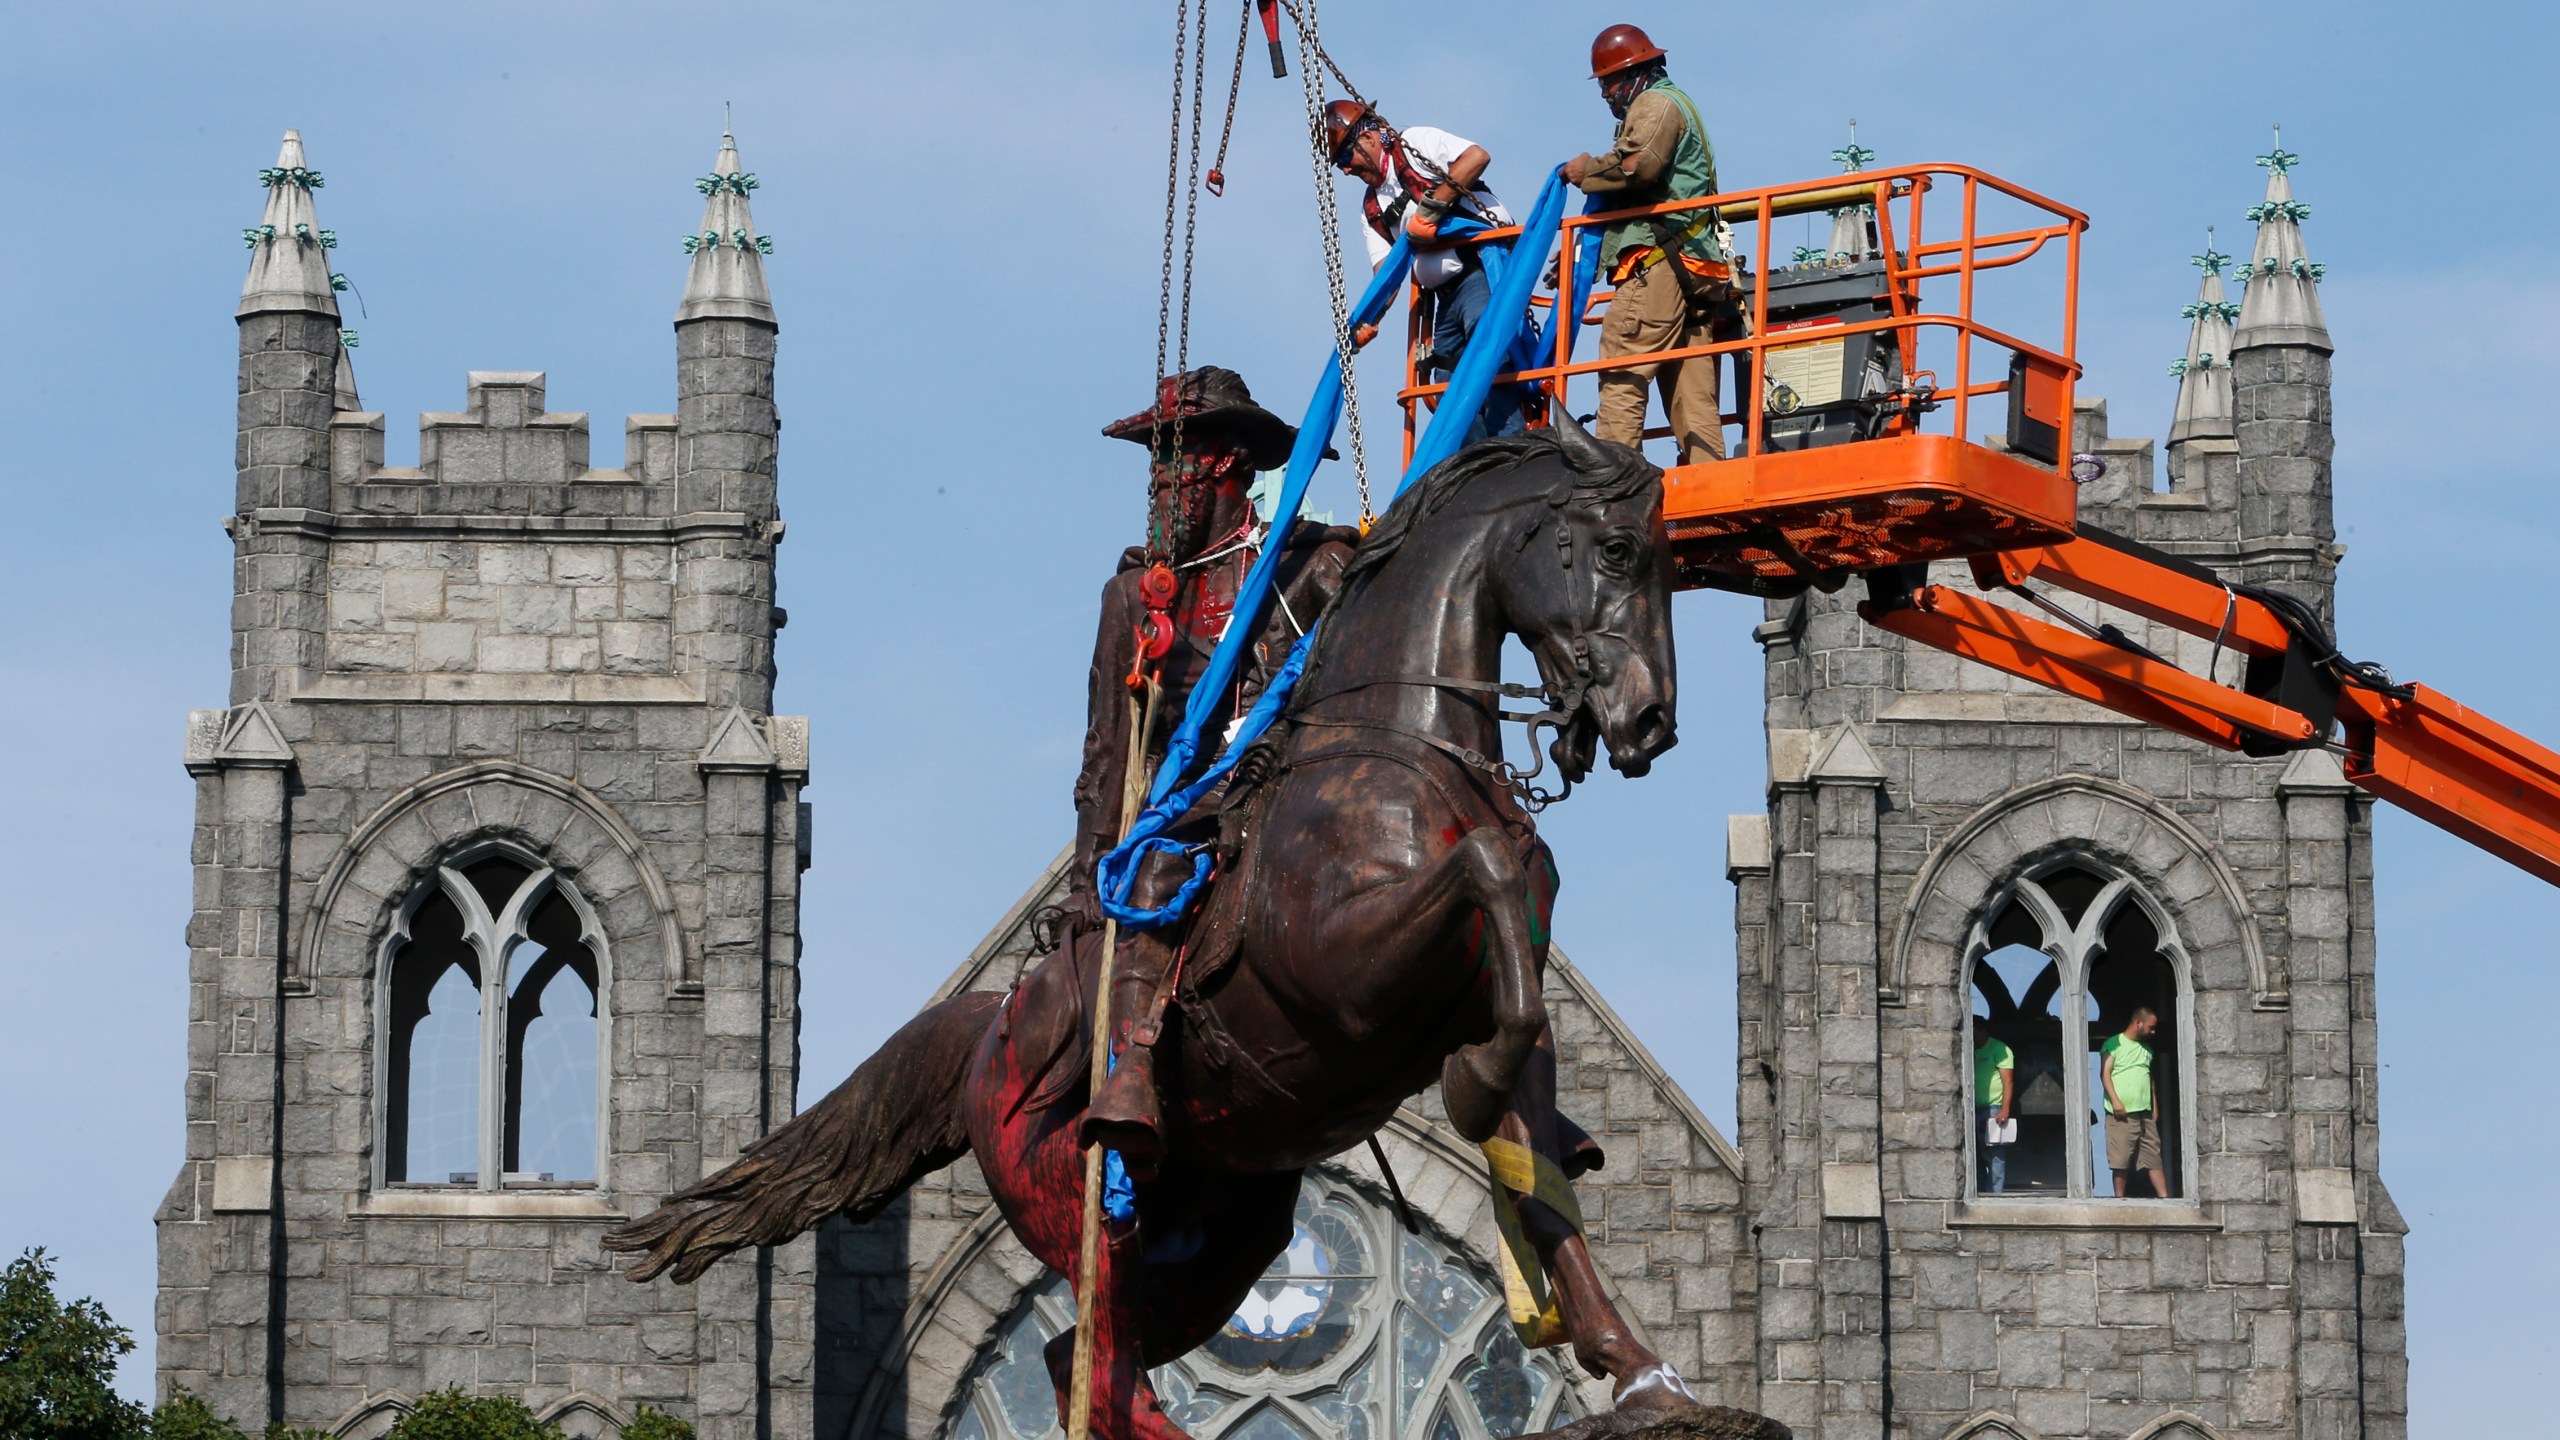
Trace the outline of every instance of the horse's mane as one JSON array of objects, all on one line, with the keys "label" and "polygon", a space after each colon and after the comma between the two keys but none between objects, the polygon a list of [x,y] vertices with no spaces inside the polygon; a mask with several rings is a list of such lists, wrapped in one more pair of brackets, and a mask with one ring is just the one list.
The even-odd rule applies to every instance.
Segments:
[{"label": "horse's mane", "polygon": [[[1661,472],[1633,448],[1594,442],[1568,447],[1552,428],[1487,440],[1467,448],[1422,475],[1395,500],[1364,537],[1344,571],[1343,590],[1346,594],[1362,579],[1383,567],[1403,546],[1421,522],[1444,507],[1471,482],[1489,473],[1523,468],[1542,458],[1553,458],[1572,476],[1571,491],[1560,499],[1605,504],[1630,497],[1649,484],[1659,483]],[[1605,460],[1588,468],[1576,461]]]},{"label": "horse's mane", "polygon": [[[1405,489],[1369,530],[1346,565],[1343,580],[1325,614],[1332,616],[1353,605],[1375,575],[1400,551],[1416,530],[1474,481],[1491,473],[1521,470],[1542,459],[1554,459],[1570,480],[1547,494],[1552,503],[1608,504],[1637,495],[1647,486],[1660,484],[1661,471],[1635,449],[1579,436],[1569,445],[1553,427],[1478,442],[1432,468]],[[1305,669],[1310,682],[1322,670],[1339,626],[1325,626]],[[1320,687],[1301,682],[1300,698],[1321,693]]]}]

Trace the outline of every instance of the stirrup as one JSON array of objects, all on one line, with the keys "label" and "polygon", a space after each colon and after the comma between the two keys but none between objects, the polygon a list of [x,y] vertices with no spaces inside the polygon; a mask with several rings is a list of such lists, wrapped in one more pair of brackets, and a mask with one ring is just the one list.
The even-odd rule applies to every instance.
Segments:
[{"label": "stirrup", "polygon": [[1118,1152],[1132,1179],[1151,1180],[1164,1152],[1160,1112],[1153,1071],[1152,1047],[1132,1044],[1121,1052],[1107,1079],[1085,1112],[1078,1137],[1084,1145],[1101,1144]]}]

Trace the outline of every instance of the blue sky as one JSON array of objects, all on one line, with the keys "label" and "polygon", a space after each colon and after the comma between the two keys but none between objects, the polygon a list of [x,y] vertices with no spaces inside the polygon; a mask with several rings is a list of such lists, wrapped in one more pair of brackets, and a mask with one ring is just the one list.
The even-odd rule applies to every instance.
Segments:
[{"label": "blue sky", "polygon": [[[806,1077],[822,1091],[933,988],[1066,836],[1093,591],[1140,522],[1136,453],[1095,431],[1143,402],[1152,361],[1171,7],[450,3],[434,7],[18,6],[0,65],[0,119],[22,155],[0,386],[12,422],[0,469],[20,520],[0,533],[5,673],[0,1051],[0,1250],[51,1246],[71,1291],[95,1294],[145,1339],[126,1385],[147,1387],[154,1208],[179,1159],[190,788],[177,763],[184,711],[225,697],[236,239],[284,127],[302,128],[362,311],[349,304],[365,401],[388,414],[392,463],[415,454],[414,414],[458,407],[465,369],[547,369],[552,408],[593,412],[597,464],[612,464],[623,412],[673,409],[671,319],[724,101],[733,102],[781,319],[786,632],[779,708],[814,717],[817,868],[809,874]],[[1820,7],[1331,6],[1330,47],[1400,121],[1441,124],[1491,149],[1494,181],[1525,199],[1542,167],[1607,137],[1581,50],[1607,20],[1648,23],[1706,112],[1729,184],[1815,175],[1852,117],[1883,160],[1977,163],[2089,210],[2081,353],[2121,435],[2164,431],[2204,226],[2242,250],[2271,122],[2282,121],[2336,342],[2344,644],[2546,739],[2560,736],[2560,688],[2549,675],[2548,352],[2560,319],[2550,158],[2552,18],[2545,6],[1846,4]],[[2545,1095],[2560,895],[2412,821],[2379,822],[2386,1179],[2410,1220],[2413,1434],[2521,1433],[2539,1419],[2560,1266],[2536,1225],[2559,1178]],[[1713,1117],[1732,1114],[1731,930],[1720,817],[1759,805],[1758,669],[1747,602],[1700,594],[1680,601],[1684,744],[1640,783],[1604,778],[1548,820],[1566,877],[1559,936]],[[1225,199],[1204,201],[1192,356],[1242,370],[1275,409],[1300,409],[1328,332],[1295,84],[1275,83],[1249,58]],[[1350,511],[1345,478],[1315,502]]]}]

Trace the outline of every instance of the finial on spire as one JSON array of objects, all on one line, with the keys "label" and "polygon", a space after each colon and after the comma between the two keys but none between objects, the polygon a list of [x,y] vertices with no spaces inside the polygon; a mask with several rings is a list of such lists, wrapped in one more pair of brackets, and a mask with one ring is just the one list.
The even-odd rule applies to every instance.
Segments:
[{"label": "finial on spire", "polygon": [[260,224],[242,231],[251,262],[236,315],[288,310],[337,315],[328,252],[338,244],[335,233],[319,227],[312,193],[326,184],[322,174],[308,166],[299,130],[285,131],[276,163],[256,173],[267,195]]},{"label": "finial on spire", "polygon": [[2284,150],[2281,144],[2281,126],[2278,122],[2273,128],[2274,140],[2270,153],[2256,157],[2256,164],[2269,170],[2274,174],[2285,174],[2302,158],[2298,155]]},{"label": "finial on spire", "polygon": [[2220,276],[2232,257],[2217,250],[2214,245],[2215,227],[2208,226],[2208,242],[2203,253],[2191,257],[2190,263],[2201,268],[2214,276]]},{"label": "finial on spire", "polygon": [[771,324],[775,319],[760,260],[772,252],[773,240],[755,229],[747,197],[760,186],[757,175],[743,170],[733,133],[725,130],[712,173],[694,182],[706,201],[700,228],[683,240],[683,248],[693,259],[677,321],[716,317],[756,319]]},{"label": "finial on spire", "polygon": [[1859,144],[1857,140],[1857,121],[1853,116],[1849,121],[1849,139],[1848,144],[1831,152],[1831,158],[1841,165],[1843,173],[1857,172],[1876,157],[1876,152]]}]

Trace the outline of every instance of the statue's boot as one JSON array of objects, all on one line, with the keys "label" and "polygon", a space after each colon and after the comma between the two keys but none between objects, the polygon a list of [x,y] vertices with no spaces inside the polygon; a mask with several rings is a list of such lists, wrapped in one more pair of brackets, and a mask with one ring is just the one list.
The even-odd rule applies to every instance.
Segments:
[{"label": "statue's boot", "polygon": [[1084,1144],[1099,1143],[1118,1152],[1133,1180],[1152,1180],[1164,1154],[1161,1111],[1154,1065],[1154,1047],[1161,1029],[1162,1005],[1158,994],[1170,957],[1167,947],[1149,935],[1123,932],[1114,966],[1113,1003],[1115,1054],[1109,1077],[1088,1106],[1079,1135]]}]

